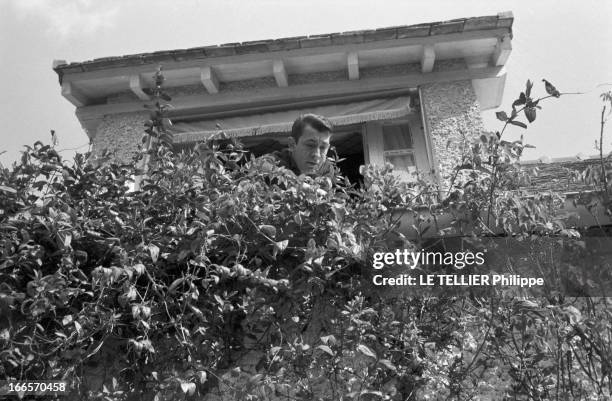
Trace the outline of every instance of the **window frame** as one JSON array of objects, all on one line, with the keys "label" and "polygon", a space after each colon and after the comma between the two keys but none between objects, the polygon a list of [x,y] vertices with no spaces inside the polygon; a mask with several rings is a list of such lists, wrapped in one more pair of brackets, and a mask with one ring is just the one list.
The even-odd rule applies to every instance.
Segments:
[{"label": "window frame", "polygon": [[[403,117],[388,120],[370,121],[365,123],[364,136],[364,155],[367,164],[373,164],[381,167],[385,165],[387,156],[393,156],[412,155],[414,162],[414,167],[405,172],[400,172],[400,176],[403,180],[412,181],[417,179],[415,172],[423,178],[431,178],[432,166],[430,159],[420,116],[416,113],[412,113]],[[390,125],[405,125],[411,136],[412,148],[407,148],[384,150],[384,131],[382,127]]]}]

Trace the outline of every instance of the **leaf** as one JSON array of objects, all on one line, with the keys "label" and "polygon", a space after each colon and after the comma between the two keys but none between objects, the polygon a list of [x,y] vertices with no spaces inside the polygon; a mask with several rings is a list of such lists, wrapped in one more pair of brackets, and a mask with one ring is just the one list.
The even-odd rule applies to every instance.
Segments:
[{"label": "leaf", "polygon": [[222,306],[224,306],[225,302],[219,295],[216,294],[213,296],[216,301]]},{"label": "leaf", "polygon": [[0,185],[0,190],[8,193],[15,194],[18,192],[14,189],[10,187],[2,185]]},{"label": "leaf", "polygon": [[361,344],[357,346],[357,350],[366,356],[376,359],[377,357],[376,355],[370,348],[363,344]]},{"label": "leaf", "polygon": [[298,214],[295,214],[293,219],[296,224],[301,225],[302,225],[303,221],[300,213],[296,213]]},{"label": "leaf", "polygon": [[137,275],[139,275],[143,274],[145,270],[145,266],[143,264],[139,263],[132,266],[132,268]]},{"label": "leaf", "polygon": [[150,254],[151,257],[153,261],[153,263],[156,263],[158,259],[160,250],[157,246],[153,244],[149,244],[148,247]]},{"label": "leaf", "polygon": [[326,336],[319,337],[324,344],[328,345],[327,344],[335,345],[337,341],[334,335],[328,335]]},{"label": "leaf", "polygon": [[318,349],[330,355],[330,356],[334,356],[334,353],[330,347],[326,345],[320,345],[315,348]]},{"label": "leaf", "polygon": [[547,79],[542,79],[542,80],[545,84],[545,89],[547,93],[548,94],[555,97],[560,97],[561,94],[560,93],[553,84],[546,80]]},{"label": "leaf", "polygon": [[181,389],[185,394],[192,395],[195,393],[196,388],[195,383],[190,383],[184,382],[180,384],[181,388]]},{"label": "leaf", "polygon": [[519,300],[521,301],[517,301],[517,305],[522,308],[529,309],[536,309],[540,306],[538,304],[532,301],[528,300]]},{"label": "leaf", "polygon": [[268,225],[262,225],[258,227],[260,229],[262,233],[271,238],[274,238],[276,235],[276,229],[274,226]]},{"label": "leaf", "polygon": [[254,384],[260,382],[263,377],[263,374],[256,374],[249,378],[249,382],[250,384]]},{"label": "leaf", "polygon": [[198,371],[196,375],[200,383],[203,384],[205,383],[207,379],[207,375],[206,371]]},{"label": "leaf", "polygon": [[522,128],[527,128],[527,125],[525,123],[518,121],[510,120],[509,123],[513,125],[518,126]]},{"label": "leaf", "polygon": [[287,240],[282,240],[284,241],[275,242],[274,245],[275,250],[279,252],[283,252],[287,247],[289,241]]},{"label": "leaf", "polygon": [[582,318],[581,312],[575,307],[570,305],[565,307],[564,310],[569,319],[571,324],[575,324],[579,322]]},{"label": "leaf", "polygon": [[508,117],[505,111],[499,111],[495,113],[498,120],[503,121],[508,121],[509,118]]},{"label": "leaf", "polygon": [[393,371],[397,371],[397,369],[395,365],[393,365],[393,363],[387,359],[382,359],[377,362],[382,365],[388,369]]},{"label": "leaf", "polygon": [[517,99],[513,102],[512,106],[514,109],[517,105],[518,106],[526,104],[527,101],[525,93],[521,92],[521,93],[518,99]]},{"label": "leaf", "polygon": [[383,393],[379,391],[371,390],[364,390],[360,392],[360,396],[366,395],[375,396],[382,398],[384,397]]},{"label": "leaf", "polygon": [[63,243],[64,247],[69,247],[71,244],[72,239],[72,235],[69,233],[68,232],[65,236]]},{"label": "leaf", "polygon": [[528,107],[524,109],[524,113],[529,123],[532,123],[536,118],[536,109],[532,107]]},{"label": "leaf", "polygon": [[81,324],[77,321],[74,321],[74,323],[78,336],[81,336],[83,331],[82,328]]},{"label": "leaf", "polygon": [[530,97],[531,91],[533,86],[533,82],[532,81],[528,79],[526,83],[526,87],[525,94],[527,98]]},{"label": "leaf", "polygon": [[170,286],[169,285],[168,291],[169,293],[173,293],[176,288],[185,281],[185,278],[181,278],[174,280]]},{"label": "leaf", "polygon": [[378,312],[372,308],[365,308],[358,314],[359,316],[368,315],[372,315],[377,316],[378,314]]},{"label": "leaf", "polygon": [[[100,341],[100,342],[95,349],[94,349],[90,352],[88,352],[88,353],[84,359],[88,359],[89,358],[98,352],[104,343],[104,341]],[[92,347],[88,348],[91,349],[91,348]]]}]

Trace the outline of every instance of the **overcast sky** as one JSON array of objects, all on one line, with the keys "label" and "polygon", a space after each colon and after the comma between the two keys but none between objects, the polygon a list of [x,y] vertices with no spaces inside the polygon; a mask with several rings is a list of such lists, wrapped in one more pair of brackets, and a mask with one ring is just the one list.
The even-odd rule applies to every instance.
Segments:
[{"label": "overcast sky", "polygon": [[[52,60],[83,61],[101,57],[264,39],[367,29],[496,14],[502,11],[512,11],[514,16],[512,52],[506,65],[508,74],[502,107],[507,110],[529,77],[536,82],[538,93],[544,94],[541,78],[549,79],[562,92],[588,92],[579,96],[567,96],[545,103],[536,121],[525,133],[526,140],[538,148],[526,154],[526,160],[546,155],[552,157],[595,154],[594,141],[599,137],[600,93],[612,89],[612,86],[596,86],[612,83],[612,47],[609,42],[612,31],[612,2],[589,0],[492,1],[424,0],[379,1],[345,0],[338,1],[288,0],[164,0],[0,0],[0,136],[2,140],[0,160],[5,166],[17,158],[22,146],[40,139],[49,142],[49,129],[56,130],[60,143],[57,149],[76,148],[86,151],[88,140],[74,114],[74,106],[61,96],[57,76],[52,70]],[[488,129],[495,130],[501,127],[490,112],[485,112],[485,122]],[[612,128],[609,128],[604,150],[612,151]],[[70,150],[62,154],[71,157]],[[522,130],[516,127],[511,134]]]}]

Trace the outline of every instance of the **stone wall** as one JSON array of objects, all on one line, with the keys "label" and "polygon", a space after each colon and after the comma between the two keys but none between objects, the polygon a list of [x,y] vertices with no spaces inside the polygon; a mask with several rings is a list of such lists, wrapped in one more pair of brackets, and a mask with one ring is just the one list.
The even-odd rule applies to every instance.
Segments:
[{"label": "stone wall", "polygon": [[132,157],[135,153],[144,133],[144,122],[150,118],[147,111],[132,113],[123,113],[104,116],[96,131],[96,134],[93,141],[93,157],[96,158],[104,155],[108,151],[112,161],[122,163],[127,163],[131,161]]},{"label": "stone wall", "polygon": [[421,87],[422,107],[425,115],[425,119],[432,147],[433,159],[433,164],[438,167],[436,172],[440,180],[443,192],[448,189],[453,171],[453,167],[460,162],[463,152],[469,151],[469,146],[472,140],[483,132],[484,128],[481,115],[481,111],[471,81],[466,80],[454,82],[425,84]]}]

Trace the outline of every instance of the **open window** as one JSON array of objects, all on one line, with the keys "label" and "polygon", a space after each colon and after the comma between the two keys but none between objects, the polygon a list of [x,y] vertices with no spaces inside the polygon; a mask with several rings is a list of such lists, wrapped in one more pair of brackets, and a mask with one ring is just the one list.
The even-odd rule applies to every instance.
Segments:
[{"label": "open window", "polygon": [[411,181],[416,180],[417,176],[427,177],[430,170],[430,164],[425,139],[418,115],[411,115],[397,119],[367,122],[366,127],[366,163],[382,166],[388,163],[392,164],[396,173],[402,180]]},{"label": "open window", "polygon": [[431,167],[417,103],[413,95],[407,94],[403,96],[386,97],[343,103],[336,103],[329,99],[318,105],[302,109],[280,110],[255,114],[211,117],[204,119],[200,116],[194,116],[175,119],[173,140],[177,143],[192,143],[215,134],[221,129],[230,136],[237,137],[252,154],[258,156],[287,148],[291,127],[295,118],[301,114],[310,113],[318,114],[328,117],[334,126],[334,133],[331,144],[341,161],[338,166],[343,174],[353,183],[358,183],[363,179],[359,173],[359,166],[366,164],[374,164],[380,166],[390,163],[394,165],[398,175],[405,180],[414,180],[419,173],[428,178]]},{"label": "open window", "polygon": [[[335,127],[331,140],[330,157],[334,151],[340,160],[338,166],[343,176],[347,177],[351,183],[358,184],[362,179],[359,173],[359,167],[365,163],[363,139],[364,124],[355,124],[351,125]],[[263,135],[243,137],[239,138],[245,149],[251,152],[256,157],[284,149],[288,147],[289,133],[272,133]]]},{"label": "open window", "polygon": [[359,172],[359,167],[365,164],[364,146],[363,141],[364,124],[355,124],[355,125],[336,127],[331,140],[331,144],[340,160],[338,166],[343,176],[347,177],[351,183],[358,184],[363,180]]},{"label": "open window", "polygon": [[399,174],[407,178],[413,176],[416,172],[416,164],[414,152],[414,145],[411,132],[408,124],[400,122],[388,122],[382,124],[383,150],[383,156],[386,163],[391,163]]}]

